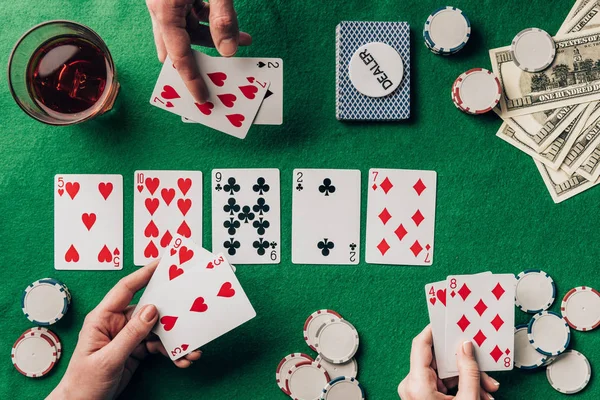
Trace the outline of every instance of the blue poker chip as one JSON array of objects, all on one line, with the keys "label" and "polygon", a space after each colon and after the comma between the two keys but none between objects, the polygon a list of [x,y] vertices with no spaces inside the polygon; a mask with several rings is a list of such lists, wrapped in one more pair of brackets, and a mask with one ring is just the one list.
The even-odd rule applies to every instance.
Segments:
[{"label": "blue poker chip", "polygon": [[465,47],[471,35],[471,25],[469,20],[465,14],[459,8],[447,6],[448,7],[442,7],[434,11],[426,20],[423,31],[423,37],[426,45],[434,54],[449,55],[455,54]]},{"label": "blue poker chip", "polygon": [[341,376],[335,379],[334,379],[327,384],[323,390],[321,395],[320,400],[365,400],[365,390],[356,378],[351,377]]},{"label": "blue poker chip", "polygon": [[556,356],[565,352],[569,345],[571,337],[569,325],[565,319],[555,312],[549,311],[543,311],[533,316],[528,325],[527,332],[529,341],[534,348],[540,353],[547,356]]},{"label": "blue poker chip", "polygon": [[64,284],[52,279],[42,279],[34,282],[25,288],[21,297],[21,304],[22,310],[26,317],[33,323],[37,325],[47,326],[55,323],[61,319],[67,312],[70,304],[70,297]]},{"label": "blue poker chip", "polygon": [[531,370],[536,369],[547,364],[552,357],[547,356],[537,351],[531,344],[528,337],[528,324],[523,324],[515,327],[514,346],[514,367],[524,370]]},{"label": "blue poker chip", "polygon": [[518,274],[515,295],[515,305],[524,312],[534,314],[544,311],[550,308],[556,299],[556,286],[554,281],[545,271],[534,269],[529,269]]}]

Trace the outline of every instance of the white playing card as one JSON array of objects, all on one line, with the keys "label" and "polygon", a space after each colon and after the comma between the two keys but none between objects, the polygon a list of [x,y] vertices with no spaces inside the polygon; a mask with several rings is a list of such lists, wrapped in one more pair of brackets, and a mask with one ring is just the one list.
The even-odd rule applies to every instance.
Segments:
[{"label": "white playing card", "polygon": [[360,251],[360,203],[361,175],[359,170],[309,169],[295,169],[293,175],[292,245],[292,262],[296,264],[358,264]]},{"label": "white playing card", "polygon": [[121,175],[55,175],[54,200],[55,233],[54,237],[55,269],[62,270],[122,270],[123,232],[123,184]]},{"label": "white playing card", "polygon": [[437,175],[435,171],[402,170],[394,169],[371,169],[369,173],[366,240],[366,263],[381,264],[406,265],[431,265],[433,262]]},{"label": "white playing card", "polygon": [[212,247],[213,253],[224,253],[231,262],[237,264],[276,264],[280,262],[280,182],[278,169],[214,169],[212,173]]},{"label": "white playing card", "polygon": [[516,284],[515,276],[511,274],[497,274],[493,275],[474,275],[448,276],[446,283],[446,366],[448,371],[453,372],[457,370],[456,359],[456,351],[462,342],[471,341],[481,371],[504,371],[513,369],[514,339],[514,300]]},{"label": "white playing card", "polygon": [[434,350],[437,367],[437,371],[439,379],[444,379],[455,376],[458,374],[449,372],[446,367],[445,330],[446,294],[446,280],[425,285],[425,289],[428,311],[433,337]]},{"label": "white playing card", "polygon": [[175,236],[179,235],[191,239],[200,246],[202,245],[202,173],[198,171],[136,171],[134,187],[134,265],[144,265],[157,258],[170,243]]},{"label": "white playing card", "polygon": [[155,106],[228,134],[243,139],[246,135],[260,107],[269,87],[269,82],[262,81],[253,76],[244,76],[239,74],[227,58],[211,57],[196,52],[196,57],[201,74],[207,85],[209,93],[208,101],[203,104],[196,103],[174,67],[169,57],[165,61],[151,98],[150,103]]}]

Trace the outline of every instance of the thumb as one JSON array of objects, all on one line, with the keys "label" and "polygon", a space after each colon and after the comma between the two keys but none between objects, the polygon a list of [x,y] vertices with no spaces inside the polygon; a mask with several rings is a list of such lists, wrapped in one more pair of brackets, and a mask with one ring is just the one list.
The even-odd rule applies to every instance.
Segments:
[{"label": "thumb", "polygon": [[459,382],[457,398],[474,399],[478,399],[480,395],[480,372],[477,362],[474,357],[473,344],[469,341],[465,341],[460,347],[457,353],[457,360],[459,376]]},{"label": "thumb", "polygon": [[110,343],[107,347],[111,347],[108,351],[117,362],[124,363],[135,349],[148,335],[158,319],[158,309],[153,305],[149,304],[144,306],[136,313],[132,317],[123,328]]}]

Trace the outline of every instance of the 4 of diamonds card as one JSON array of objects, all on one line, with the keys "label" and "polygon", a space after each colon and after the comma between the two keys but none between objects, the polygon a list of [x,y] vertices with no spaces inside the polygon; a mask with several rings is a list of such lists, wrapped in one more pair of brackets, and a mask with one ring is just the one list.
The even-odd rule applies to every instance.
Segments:
[{"label": "4 of diamonds card", "polygon": [[54,190],[54,241],[55,269],[62,270],[117,270],[122,269],[123,232],[123,184],[121,175],[59,175],[55,175]]}]

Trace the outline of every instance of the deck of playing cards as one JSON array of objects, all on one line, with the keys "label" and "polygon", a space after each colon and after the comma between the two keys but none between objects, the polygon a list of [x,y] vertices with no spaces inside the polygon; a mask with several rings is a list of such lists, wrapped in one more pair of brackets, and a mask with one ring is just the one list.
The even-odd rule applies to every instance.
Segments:
[{"label": "deck of playing cards", "polygon": [[188,239],[177,236],[163,253],[160,263],[137,305],[136,310],[146,304],[153,304],[158,308],[159,320],[153,330],[160,338],[171,359],[176,360],[243,324],[257,315],[237,279],[233,268],[222,254],[214,255]]},{"label": "deck of playing cards", "polygon": [[434,348],[439,377],[443,379],[458,375],[457,368],[456,353],[460,345],[466,341],[472,341],[476,360],[481,371],[505,371],[513,369],[514,341],[514,303],[516,284],[516,277],[512,274],[494,274],[488,272],[475,275],[451,275],[444,281],[429,284],[425,286],[429,316],[433,334]]}]

